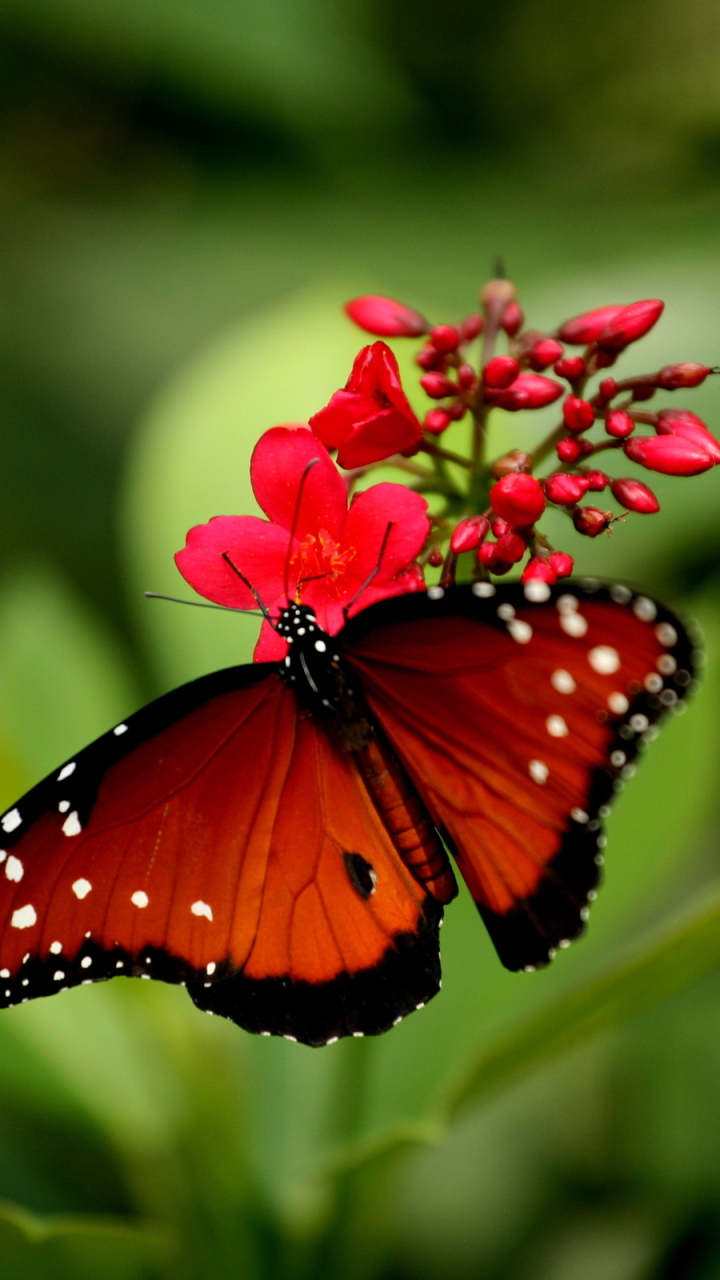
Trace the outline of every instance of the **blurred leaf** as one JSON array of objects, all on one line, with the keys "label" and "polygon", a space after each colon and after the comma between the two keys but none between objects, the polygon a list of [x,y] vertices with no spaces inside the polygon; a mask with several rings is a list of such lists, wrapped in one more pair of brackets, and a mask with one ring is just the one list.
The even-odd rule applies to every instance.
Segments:
[{"label": "blurred leaf", "polygon": [[137,692],[121,648],[101,621],[47,568],[31,565],[5,580],[0,589],[0,723],[5,741],[12,744],[32,783],[72,753],[102,733],[137,705]]},{"label": "blurred leaf", "polygon": [[4,1280],[146,1280],[150,1272],[156,1274],[155,1264],[168,1253],[168,1240],[158,1228],[121,1221],[67,1216],[41,1218],[16,1205],[0,1201],[0,1270]]}]

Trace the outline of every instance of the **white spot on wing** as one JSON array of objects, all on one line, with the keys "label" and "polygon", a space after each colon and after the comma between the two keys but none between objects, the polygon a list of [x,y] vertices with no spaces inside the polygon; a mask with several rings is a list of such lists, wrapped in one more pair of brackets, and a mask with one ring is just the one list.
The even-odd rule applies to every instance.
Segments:
[{"label": "white spot on wing", "polygon": [[550,598],[551,592],[549,584],[539,579],[532,579],[524,584],[524,594],[527,600],[532,603],[544,603]]},{"label": "white spot on wing", "polygon": [[622,715],[626,713],[629,707],[629,702],[625,694],[619,691],[614,691],[608,697],[608,705],[611,712],[617,715]]},{"label": "white spot on wing", "polygon": [[116,736],[120,736],[126,732],[127,732],[128,728],[127,724],[123,723],[115,727],[112,732]]},{"label": "white spot on wing", "polygon": [[216,967],[216,962],[209,962],[206,967],[206,973],[210,976],[215,973]]},{"label": "white spot on wing", "polygon": [[14,911],[11,918],[11,925],[13,928],[22,929],[33,926],[37,921],[37,914],[32,904],[28,904]]},{"label": "white spot on wing", "polygon": [[205,917],[212,922],[213,918],[213,913],[211,908],[208,904],[201,900],[198,900],[192,904],[190,909],[193,914],[199,917]]},{"label": "white spot on wing", "polygon": [[81,833],[82,828],[77,811],[73,810],[67,817],[62,825],[62,829],[64,834],[69,837],[75,836]]},{"label": "white spot on wing", "polygon": [[642,596],[637,597],[633,605],[633,611],[640,620],[648,622],[654,621],[657,614],[657,607],[651,599]]},{"label": "white spot on wing", "polygon": [[444,588],[437,586],[431,586],[428,590],[427,594],[429,599],[434,601],[442,599],[445,594]]},{"label": "white spot on wing", "polygon": [[568,735],[568,727],[563,717],[556,715],[550,715],[546,720],[546,728],[550,736],[560,738]]},{"label": "white spot on wing", "polygon": [[588,620],[581,614],[573,610],[569,610],[560,614],[559,622],[562,629],[565,633],[574,638],[580,638],[586,634],[588,627]]},{"label": "white spot on wing", "polygon": [[80,878],[72,884],[72,890],[78,899],[82,900],[90,893],[92,886],[90,882],[85,878]]},{"label": "white spot on wing", "polygon": [[90,967],[92,963],[92,958],[89,956],[85,956],[81,961],[81,968],[86,969]]},{"label": "white spot on wing", "polygon": [[655,629],[655,633],[656,637],[661,644],[666,647],[672,647],[677,644],[678,636],[676,629],[669,623],[664,622],[657,625]]},{"label": "white spot on wing", "polygon": [[565,694],[570,694],[576,691],[576,682],[570,673],[563,669],[557,669],[552,674],[551,679],[551,683],[554,689],[559,692]]},{"label": "white spot on wing", "polygon": [[475,582],[472,587],[472,593],[479,598],[490,598],[496,594],[496,587],[492,584],[488,582]]},{"label": "white spot on wing", "polygon": [[139,908],[146,908],[149,903],[149,898],[146,892],[142,890],[137,890],[131,896],[131,902]]},{"label": "white spot on wing", "polygon": [[70,801],[65,799],[66,800],[61,800],[58,804],[58,811],[61,813],[66,813],[70,808]]},{"label": "white spot on wing", "polygon": [[549,775],[549,768],[545,763],[539,760],[531,760],[528,767],[531,778],[539,785],[544,785]]},{"label": "white spot on wing", "polygon": [[612,674],[618,670],[620,666],[620,658],[616,649],[607,645],[601,645],[595,647],[588,652],[588,662],[595,671],[600,674]]},{"label": "white spot on wing", "polygon": [[585,811],[579,808],[572,808],[570,817],[576,822],[582,824],[588,823],[589,817]]},{"label": "white spot on wing", "polygon": [[317,652],[324,653],[327,647],[324,641],[319,639],[315,643],[314,647]]},{"label": "white spot on wing", "polygon": [[24,873],[24,868],[22,863],[15,855],[10,855],[6,862],[5,873],[7,879],[18,883],[22,880]]},{"label": "white spot on wing", "polygon": [[49,950],[51,954],[60,954],[62,951],[62,945],[59,941],[55,941],[50,944]]},{"label": "white spot on wing", "polygon": [[76,762],[73,761],[65,765],[60,771],[57,777],[57,781],[63,781],[72,775],[76,768]]},{"label": "white spot on wing", "polygon": [[10,833],[19,827],[23,821],[17,808],[13,808],[0,820],[0,824],[6,833]]},{"label": "white spot on wing", "polygon": [[512,619],[508,624],[508,630],[515,641],[520,644],[526,644],[531,640],[533,633],[532,627],[525,621],[518,619]]}]

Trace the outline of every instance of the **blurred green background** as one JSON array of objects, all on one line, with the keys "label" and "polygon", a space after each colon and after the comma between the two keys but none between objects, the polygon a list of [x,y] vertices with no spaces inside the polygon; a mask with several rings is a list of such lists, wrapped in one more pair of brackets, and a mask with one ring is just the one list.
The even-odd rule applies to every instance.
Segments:
[{"label": "blurred green background", "polygon": [[[635,371],[682,358],[716,364],[720,356],[720,8],[709,0],[608,0],[600,9],[559,0],[460,0],[442,9],[426,0],[6,0],[0,10],[0,325],[0,802],[8,802],[64,757],[153,694],[208,669],[249,657],[253,624],[143,600],[142,590],[178,591],[172,558],[188,527],[217,513],[252,511],[246,463],[263,428],[310,414],[342,383],[361,340],[338,310],[353,293],[385,291],[450,322],[469,312],[495,254],[503,253],[532,323],[542,328],[589,307],[659,295],[668,305],[660,326],[620,368]],[[182,990],[122,981],[13,1009],[0,1019],[0,1274],[4,1280],[196,1280],[339,1277],[362,1280],[668,1280],[720,1279],[720,489],[714,474],[658,484],[663,514],[622,526],[611,541],[565,543],[582,568],[630,578],[702,622],[709,656],[705,686],[686,716],[670,724],[612,817],[604,888],[586,940],[532,979],[503,972],[466,897],[451,907],[443,937],[445,988],[432,1005],[377,1042],[345,1042],[322,1051],[257,1039],[196,1013]],[[494,422],[497,448],[530,442],[538,427],[521,415]],[[686,402],[720,429],[714,379]]]}]

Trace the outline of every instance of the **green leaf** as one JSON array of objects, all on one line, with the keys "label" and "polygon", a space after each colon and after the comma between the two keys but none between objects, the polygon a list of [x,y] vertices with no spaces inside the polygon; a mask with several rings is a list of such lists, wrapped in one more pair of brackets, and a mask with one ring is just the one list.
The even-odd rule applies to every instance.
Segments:
[{"label": "green leaf", "polygon": [[157,1227],[123,1220],[73,1216],[40,1217],[17,1205],[0,1201],[0,1272],[5,1280],[145,1280],[167,1256],[170,1245],[167,1235]]}]

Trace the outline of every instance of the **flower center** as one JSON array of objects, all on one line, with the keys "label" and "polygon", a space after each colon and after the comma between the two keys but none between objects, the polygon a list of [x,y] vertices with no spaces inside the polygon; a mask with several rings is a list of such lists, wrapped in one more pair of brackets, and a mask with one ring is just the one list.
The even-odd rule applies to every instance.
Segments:
[{"label": "flower center", "polygon": [[325,579],[325,587],[329,594],[339,600],[341,596],[339,581],[344,575],[348,566],[356,556],[356,549],[351,547],[341,551],[338,543],[322,528],[317,535],[308,534],[290,560],[291,573],[297,580],[296,597],[300,598],[303,586],[310,581],[316,581],[321,578]]}]

